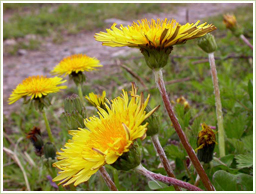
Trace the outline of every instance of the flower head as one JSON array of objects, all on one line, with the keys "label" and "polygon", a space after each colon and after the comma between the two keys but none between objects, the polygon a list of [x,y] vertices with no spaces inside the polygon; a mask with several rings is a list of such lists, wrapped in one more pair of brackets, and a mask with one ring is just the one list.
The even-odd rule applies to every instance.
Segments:
[{"label": "flower head", "polygon": [[71,140],[69,140],[57,155],[58,162],[54,163],[53,165],[61,170],[56,178],[54,178],[54,181],[61,181],[60,184],[64,184],[64,186],[74,183],[75,186],[88,180],[91,176],[97,172],[99,168],[105,164],[112,164],[121,156],[125,153],[128,152],[134,141],[139,138],[145,138],[147,127],[146,129],[147,124],[142,125],[142,122],[153,113],[155,109],[146,114],[145,110],[150,96],[144,101],[143,96],[136,94],[137,89],[133,86],[130,99],[126,91],[123,90],[122,96],[114,99],[107,106],[107,111],[98,107],[98,117],[94,116],[85,120],[86,129],[79,128],[79,130],[72,130],[68,133],[73,136]]},{"label": "flower head", "polygon": [[59,77],[49,78],[45,76],[32,76],[23,80],[13,91],[9,98],[9,104],[12,104],[18,100],[23,97],[30,96],[31,96],[31,99],[36,99],[41,98],[51,93],[55,93],[59,91],[60,89],[64,89],[67,87],[65,86],[58,86],[61,84],[67,81]]},{"label": "flower head", "polygon": [[197,140],[197,145],[198,147],[194,150],[197,151],[197,155],[198,159],[202,162],[209,163],[213,158],[213,153],[215,145],[216,144],[217,144],[215,135],[215,131],[211,129],[212,128],[204,123],[202,125],[202,130],[199,132]]},{"label": "flower head", "polygon": [[85,97],[90,104],[95,107],[100,107],[104,109],[105,109],[105,102],[107,101],[106,97],[106,93],[105,91],[102,92],[102,96],[94,94],[93,92],[88,94],[90,95]]},{"label": "flower head", "polygon": [[190,109],[190,105],[188,101],[182,96],[176,99],[176,101],[177,103],[183,105],[185,110],[189,110]]},{"label": "flower head", "polygon": [[230,29],[236,27],[237,23],[236,17],[232,14],[226,14],[224,15],[223,16],[223,21],[227,28]]},{"label": "flower head", "polygon": [[52,71],[53,74],[60,75],[69,75],[73,73],[73,72],[76,73],[87,71],[91,71],[96,70],[97,67],[102,67],[102,65],[100,65],[100,61],[98,59],[89,57],[83,54],[76,54],[71,56],[70,56],[63,59]]},{"label": "flower head", "polygon": [[98,41],[103,42],[103,45],[107,46],[116,47],[120,47],[125,46],[142,48],[142,47],[165,48],[170,47],[174,45],[183,43],[190,39],[198,38],[216,29],[214,25],[210,24],[206,25],[206,23],[199,25],[200,21],[198,21],[194,24],[195,23],[188,23],[184,25],[179,24],[176,20],[172,19],[171,21],[167,19],[162,20],[158,19],[156,22],[153,18],[150,23],[147,19],[143,19],[143,20],[135,22],[130,26],[125,27],[122,25],[117,29],[115,22],[110,29],[106,29],[107,32],[101,32],[96,34],[95,39]]}]

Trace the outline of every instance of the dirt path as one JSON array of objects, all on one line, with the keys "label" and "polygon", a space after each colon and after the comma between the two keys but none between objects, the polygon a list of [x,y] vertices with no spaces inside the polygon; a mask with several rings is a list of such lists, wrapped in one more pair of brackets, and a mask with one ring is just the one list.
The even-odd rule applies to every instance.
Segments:
[{"label": "dirt path", "polygon": [[[8,115],[10,111],[19,107],[20,103],[15,103],[12,105],[8,105],[7,100],[13,89],[26,77],[34,75],[50,75],[49,73],[56,64],[64,57],[78,53],[85,53],[90,56],[98,58],[104,66],[113,63],[112,58],[118,56],[122,56],[130,54],[132,52],[140,52],[136,49],[132,49],[124,47],[122,48],[116,48],[104,47],[98,42],[93,39],[95,32],[89,32],[70,36],[64,36],[64,42],[60,44],[55,44],[46,40],[45,42],[38,51],[27,51],[20,56],[4,56],[3,61],[3,101],[3,108],[4,114]],[[189,7],[189,22],[194,22],[209,16],[217,15],[236,8],[240,6],[245,6],[249,4],[215,3],[210,3],[198,4],[192,3],[183,7],[178,7],[176,12],[167,14],[161,13],[159,15],[147,14],[137,19],[146,18],[150,19],[153,18],[173,18],[182,23],[186,23],[186,11]],[[126,21],[126,23],[131,23],[131,21]]]}]

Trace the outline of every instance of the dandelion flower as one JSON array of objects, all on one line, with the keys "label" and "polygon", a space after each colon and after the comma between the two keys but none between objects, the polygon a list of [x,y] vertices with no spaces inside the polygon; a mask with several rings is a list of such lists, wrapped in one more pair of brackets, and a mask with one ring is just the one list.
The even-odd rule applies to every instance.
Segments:
[{"label": "dandelion flower", "polygon": [[87,55],[81,54],[76,54],[71,56],[70,56],[63,59],[52,71],[53,74],[60,75],[69,75],[73,73],[77,73],[87,71],[91,71],[96,70],[97,67],[102,67],[102,65],[100,65],[100,61],[98,59],[89,57]]},{"label": "dandelion flower", "polygon": [[59,91],[60,89],[64,89],[67,87],[65,86],[58,86],[61,84],[67,81],[59,77],[49,78],[45,76],[41,76],[37,75],[39,76],[33,76],[29,77],[22,81],[13,91],[9,98],[9,104],[12,104],[18,100],[23,97],[30,96],[31,96],[31,100],[41,98],[51,93],[55,93]]},{"label": "dandelion flower", "polygon": [[137,23],[135,22],[130,26],[125,27],[122,25],[118,29],[115,22],[111,28],[106,30],[107,32],[96,33],[95,39],[98,41],[103,42],[103,45],[107,46],[116,47],[128,46],[131,47],[144,47],[165,48],[170,47],[174,45],[183,43],[190,39],[201,37],[217,28],[213,25],[204,23],[199,25],[200,21],[198,21],[194,24],[195,23],[188,23],[184,25],[179,24],[176,20],[172,19],[170,22],[167,18],[163,20],[157,19],[157,22],[152,18],[151,22],[146,19],[138,20]]},{"label": "dandelion flower", "polygon": [[235,28],[237,24],[237,21],[235,16],[231,14],[227,14],[223,15],[223,21],[226,26],[228,29]]},{"label": "dandelion flower", "polygon": [[81,183],[86,181],[94,174],[105,164],[113,164],[119,157],[128,152],[134,141],[139,138],[145,139],[147,127],[146,129],[147,124],[142,125],[143,121],[152,114],[154,110],[148,113],[144,112],[148,103],[149,97],[144,101],[142,95],[138,96],[136,93],[136,88],[133,86],[130,99],[126,91],[123,90],[122,96],[116,98],[109,103],[106,110],[99,108],[98,117],[94,116],[85,120],[86,129],[72,130],[68,133],[73,136],[65,145],[57,155],[58,162],[54,163],[53,165],[61,170],[58,176],[54,178],[54,181],[62,181],[58,184],[68,185],[72,183],[76,186]]},{"label": "dandelion flower", "polygon": [[103,91],[102,94],[102,96],[94,94],[93,92],[88,94],[90,95],[89,96],[85,96],[85,97],[90,104],[95,107],[100,107],[104,109],[106,109],[102,107],[105,107],[105,103],[107,99],[106,98],[106,91]]}]

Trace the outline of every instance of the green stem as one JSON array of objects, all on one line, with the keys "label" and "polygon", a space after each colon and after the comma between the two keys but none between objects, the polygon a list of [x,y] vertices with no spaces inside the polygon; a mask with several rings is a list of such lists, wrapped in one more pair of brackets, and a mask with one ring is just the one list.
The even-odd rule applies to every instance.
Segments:
[{"label": "green stem", "polygon": [[78,94],[80,98],[82,104],[85,105],[84,100],[83,91],[82,93],[82,88],[81,84],[78,84],[77,86],[78,90]]},{"label": "green stem", "polygon": [[46,129],[48,133],[49,138],[52,143],[54,143],[54,139],[52,135],[50,126],[48,120],[46,116],[45,110],[43,108],[42,112],[46,127]]},{"label": "green stem", "polygon": [[209,61],[211,69],[212,79],[214,87],[215,101],[216,106],[216,110],[218,129],[218,141],[220,156],[221,157],[225,156],[225,135],[223,123],[223,117],[221,100],[220,96],[220,92],[218,84],[218,78],[217,73],[214,56],[214,53],[209,53]]}]

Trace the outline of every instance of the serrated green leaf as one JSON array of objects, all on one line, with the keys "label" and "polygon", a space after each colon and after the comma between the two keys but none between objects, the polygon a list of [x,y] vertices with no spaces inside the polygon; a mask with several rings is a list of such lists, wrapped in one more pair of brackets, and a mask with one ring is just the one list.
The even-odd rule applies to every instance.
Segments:
[{"label": "serrated green leaf", "polygon": [[248,83],[248,92],[250,99],[251,103],[253,103],[253,85],[252,80],[249,80]]},{"label": "serrated green leaf", "polygon": [[246,154],[242,155],[243,154],[235,156],[236,159],[238,164],[237,167],[238,168],[248,168],[253,166],[253,155],[251,152],[250,154]]},{"label": "serrated green leaf", "polygon": [[226,136],[229,138],[234,138],[238,139],[241,138],[241,137],[244,132],[246,125],[246,115],[244,114],[240,114],[240,115],[235,118],[234,118],[231,120],[226,120],[225,125],[224,124],[225,128]]},{"label": "serrated green leaf", "polygon": [[253,151],[253,135],[250,135],[246,136],[242,138],[242,142],[244,143],[244,148],[248,151],[250,152]]},{"label": "serrated green leaf", "polygon": [[253,177],[249,175],[245,174],[240,174],[234,175],[222,170],[219,170],[213,174],[213,183],[217,191],[252,191],[253,189]]},{"label": "serrated green leaf", "polygon": [[241,141],[237,139],[233,138],[232,139],[228,138],[227,137],[228,142],[232,144],[234,147],[236,151],[236,153],[240,154],[244,153],[245,149],[244,147],[244,143]]},{"label": "serrated green leaf", "polygon": [[162,189],[167,187],[169,186],[161,182],[157,181],[150,181],[149,180],[148,185],[151,190],[155,190]]},{"label": "serrated green leaf", "polygon": [[[235,156],[232,154],[230,154],[225,156],[221,158],[220,157],[220,161],[227,165],[228,168],[232,163]],[[218,162],[214,160],[213,162],[214,166],[223,165]]]}]

